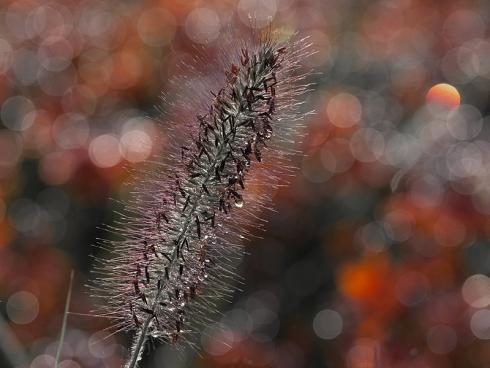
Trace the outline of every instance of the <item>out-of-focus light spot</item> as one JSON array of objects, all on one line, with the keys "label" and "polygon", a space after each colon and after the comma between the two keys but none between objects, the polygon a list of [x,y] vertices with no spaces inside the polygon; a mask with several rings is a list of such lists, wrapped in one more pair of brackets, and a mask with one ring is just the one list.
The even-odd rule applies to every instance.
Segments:
[{"label": "out-of-focus light spot", "polygon": [[9,168],[14,167],[17,163],[19,159],[22,152],[23,144],[21,137],[16,133],[11,132],[7,130],[2,130],[4,131],[0,131],[0,169],[5,168]]},{"label": "out-of-focus light spot", "polygon": [[386,97],[381,95],[377,91],[373,91],[367,93],[364,98],[363,111],[365,117],[367,121],[377,124],[384,119],[388,109],[389,102]]},{"label": "out-of-focus light spot", "polygon": [[490,340],[490,310],[483,309],[477,311],[472,315],[470,323],[471,330],[474,335],[478,338],[484,340]]},{"label": "out-of-focus light spot", "polygon": [[264,314],[268,316],[267,320],[271,321],[271,311],[274,316],[273,318],[277,318],[275,311],[277,311],[279,307],[279,301],[277,296],[272,292],[268,290],[259,290],[248,297],[246,304],[246,308],[253,316],[255,320],[257,314],[263,316],[259,319],[263,319]]},{"label": "out-of-focus light spot", "polygon": [[252,339],[261,343],[270,342],[278,333],[280,325],[277,314],[278,303],[277,298],[273,293],[265,290],[262,290],[255,293],[248,298],[246,302],[246,308],[252,320],[253,326],[253,331],[251,335]]},{"label": "out-of-focus light spot", "polygon": [[79,19],[78,27],[81,32],[93,40],[104,35],[110,31],[113,24],[113,15],[111,14],[111,10],[108,5],[101,2],[86,2],[81,9]]},{"label": "out-of-focus light spot", "polygon": [[[75,355],[74,354],[73,344],[65,340],[62,344],[61,347],[61,359],[65,359],[66,360],[71,358]],[[56,356],[58,348],[59,348],[60,342],[59,340],[54,340],[48,345],[47,345],[44,351],[48,354],[54,356]]]},{"label": "out-of-focus light spot", "polygon": [[130,87],[137,83],[141,77],[142,73],[142,66],[140,58],[133,52],[122,51],[114,55],[113,60],[113,72],[111,80],[111,87],[119,89],[125,89]]},{"label": "out-of-focus light spot", "polygon": [[434,176],[430,175],[426,175],[419,178],[414,181],[411,187],[410,194],[411,199],[420,207],[435,207],[441,202],[444,195],[444,191],[442,187],[442,183]]},{"label": "out-of-focus light spot", "polygon": [[51,368],[55,366],[55,362],[56,362],[55,358],[51,355],[45,354],[41,354],[43,355],[39,355],[33,359],[29,367],[30,368]]},{"label": "out-of-focus light spot", "polygon": [[219,16],[221,27],[222,30],[227,29],[236,18],[235,12],[233,8],[224,3],[215,3],[216,7],[215,9]]},{"label": "out-of-focus light spot", "polygon": [[463,69],[462,64],[465,60],[461,60],[461,55],[460,48],[456,48],[448,51],[442,59],[440,65],[440,70],[444,78],[448,81],[452,83],[458,84],[462,84],[469,83],[474,77],[468,73],[465,69],[469,69],[467,67]]},{"label": "out-of-focus light spot", "polygon": [[83,66],[83,64],[94,63],[102,65],[107,66],[107,65],[112,66],[111,61],[112,63],[112,54],[105,50],[92,47],[84,50],[80,55],[79,61]]},{"label": "out-of-focus light spot", "polygon": [[[310,156],[305,156],[302,163],[301,168],[302,173],[305,178],[309,181],[313,183],[322,183],[328,180],[332,175],[332,173],[325,170],[322,166],[322,162],[319,154],[313,154]],[[334,160],[333,156],[331,160]]]},{"label": "out-of-focus light spot", "polygon": [[437,354],[447,354],[451,352],[456,347],[457,343],[457,337],[456,333],[452,327],[445,325],[439,325],[431,328],[428,330],[426,338],[427,344],[431,351]]},{"label": "out-of-focus light spot", "polygon": [[148,158],[151,153],[152,149],[152,141],[150,137],[146,132],[139,130],[132,130],[127,132],[122,136],[120,141],[122,154],[126,160],[135,163],[143,161]]},{"label": "out-of-focus light spot", "polygon": [[434,225],[434,235],[435,239],[439,244],[447,246],[454,246],[459,244],[464,241],[466,233],[466,228],[464,224],[456,219],[448,216],[442,216],[438,218]]},{"label": "out-of-focus light spot", "polygon": [[347,171],[351,168],[354,163],[354,158],[352,155],[350,148],[350,142],[343,138],[335,138],[331,139],[324,144],[321,150],[320,156],[321,162],[327,173],[332,174],[338,173],[342,173]]},{"label": "out-of-focus light spot", "polygon": [[313,321],[313,329],[316,335],[321,338],[327,340],[333,339],[337,337],[342,332],[343,326],[343,320],[340,314],[336,311],[330,309],[326,309],[317,313]]},{"label": "out-of-focus light spot", "polygon": [[13,62],[13,51],[12,47],[8,41],[0,38],[0,74],[2,74],[6,73],[9,69]]},{"label": "out-of-focus light spot", "polygon": [[358,124],[361,118],[362,108],[360,101],[356,96],[348,93],[339,93],[330,99],[327,105],[326,111],[329,119],[332,124],[340,128],[348,128]]},{"label": "out-of-focus light spot", "polygon": [[428,72],[420,57],[410,56],[399,56],[392,64],[391,77],[393,88],[402,93],[407,93],[411,91],[418,93],[419,89],[423,87],[427,80]]},{"label": "out-of-focus light spot", "polygon": [[450,42],[454,44],[458,44],[471,39],[484,37],[486,27],[485,23],[480,14],[474,11],[464,9],[466,10],[457,10],[448,16],[443,26],[443,36]]},{"label": "out-of-focus light spot", "polygon": [[281,20],[292,27],[294,29],[310,32],[311,31],[320,30],[324,31],[329,29],[329,27],[335,26],[339,20],[339,14],[331,6],[328,13],[321,11],[320,12],[319,3],[303,3],[299,4],[298,0],[293,0],[295,7],[285,12],[281,10],[283,0],[277,0],[278,9],[281,13],[279,15]]},{"label": "out-of-focus light spot", "polygon": [[434,108],[430,105],[426,105],[416,112],[411,120],[411,124],[415,127],[415,134],[423,150],[426,151],[430,150],[430,146],[436,141],[448,136],[448,131],[446,121],[448,113],[447,109]]},{"label": "out-of-focus light spot", "polygon": [[73,155],[66,151],[54,151],[43,156],[39,164],[39,174],[45,183],[53,185],[58,185],[66,183],[74,173],[77,163]]},{"label": "out-of-focus light spot", "polygon": [[106,10],[102,10],[103,17],[106,18],[107,25],[104,29],[102,33],[90,39],[92,45],[98,48],[112,52],[117,49],[121,50],[125,49],[124,45],[128,38],[128,32],[132,32],[133,28],[129,29],[129,24],[130,22],[127,17],[120,13],[114,12],[113,9],[110,9],[107,3],[101,2],[102,6],[109,8]]},{"label": "out-of-focus light spot", "polygon": [[483,120],[480,111],[473,106],[469,105],[462,105],[450,112],[447,116],[446,122],[449,133],[455,138],[461,140],[465,140],[472,139],[478,136],[482,129],[483,125]]},{"label": "out-of-focus light spot", "polygon": [[205,44],[212,42],[219,36],[221,25],[219,16],[214,10],[207,8],[196,8],[189,13],[185,21],[185,30],[188,37],[196,43]]},{"label": "out-of-focus light spot", "polygon": [[[484,172],[485,168],[483,153],[478,145],[473,143],[461,142],[449,148],[446,157],[446,164],[450,174],[449,179],[456,179],[477,176]],[[462,192],[462,194],[470,194],[472,190],[470,187],[470,192]]]},{"label": "out-of-focus light spot", "polygon": [[377,160],[382,156],[384,149],[385,143],[383,135],[378,131],[374,129],[370,128],[365,128],[357,131],[353,134],[350,140],[350,149],[353,155],[358,161],[363,162],[373,162]]},{"label": "out-of-focus light spot", "polygon": [[[461,67],[465,72],[472,75],[476,74],[487,79],[487,81],[490,77],[490,42],[486,40],[480,39],[476,39],[469,42],[464,46],[471,49],[470,57],[466,57],[467,62]],[[465,68],[471,68],[469,71]],[[460,59],[464,59],[461,56]]]},{"label": "out-of-focus light spot", "polygon": [[121,136],[131,131],[137,130],[145,132],[149,137],[154,137],[158,134],[158,130],[157,130],[153,121],[144,117],[140,116],[136,116],[128,119],[123,125],[121,132]]},{"label": "out-of-focus light spot", "polygon": [[490,192],[487,188],[482,188],[482,189],[476,192],[471,198],[474,208],[479,212],[486,215],[490,215]]},{"label": "out-of-focus light spot", "polygon": [[71,62],[71,59],[73,56],[74,51],[71,45],[66,39],[57,37],[51,37],[44,40],[39,47],[37,55],[41,65],[47,70],[54,72],[59,72],[63,70],[69,66]]},{"label": "out-of-focus light spot", "polygon": [[237,6],[238,15],[240,19],[244,24],[253,28],[263,28],[270,24],[274,18],[277,12],[277,5],[276,0],[240,0]]},{"label": "out-of-focus light spot", "polygon": [[65,69],[61,72],[53,72],[48,70],[44,70],[38,74],[37,79],[42,91],[51,96],[62,96],[65,92],[65,91],[77,83],[77,72],[74,67],[71,65]]},{"label": "out-of-focus light spot", "polygon": [[460,69],[470,81],[479,76],[488,78],[490,70],[490,42],[480,39],[472,39],[457,49],[457,63]]},{"label": "out-of-focus light spot", "polygon": [[84,116],[79,114],[71,113],[60,115],[53,124],[53,137],[60,148],[67,149],[73,149],[83,147],[89,136],[89,126]]},{"label": "out-of-focus light spot", "polygon": [[28,324],[32,322],[38,316],[39,310],[39,303],[37,297],[31,293],[26,291],[20,291],[15,293],[10,296],[7,302],[6,309],[8,318],[13,322],[17,324]]},{"label": "out-of-focus light spot", "polygon": [[4,24],[6,26],[6,30],[16,39],[20,41],[28,38],[28,35],[26,33],[25,24],[27,15],[30,9],[34,5],[32,2],[20,0],[11,3],[3,12]]},{"label": "out-of-focus light spot", "polygon": [[356,233],[356,238],[361,245],[366,251],[374,253],[378,253],[384,251],[388,247],[386,230],[384,227],[382,222],[372,222],[365,225],[359,229]]},{"label": "out-of-focus light spot", "polygon": [[208,328],[207,327],[202,335],[202,343],[204,348],[207,353],[217,356],[222,355],[226,353],[232,349],[234,341],[234,335],[233,331],[229,329],[226,325],[222,324],[216,324]]},{"label": "out-of-focus light spot", "polygon": [[173,15],[164,9],[162,8],[153,8],[145,11],[138,19],[137,28],[139,36],[146,45],[154,47],[160,47],[169,43],[174,37],[176,30],[176,21]]},{"label": "out-of-focus light spot", "polygon": [[59,363],[59,368],[79,368],[81,367],[80,364],[73,360],[64,360]]},{"label": "out-of-focus light spot", "polygon": [[422,148],[419,140],[415,137],[409,134],[397,133],[393,133],[387,141],[383,158],[389,164],[395,167],[402,168],[409,168],[415,164],[422,154]]},{"label": "out-of-focus light spot", "polygon": [[235,331],[234,340],[238,342],[243,340],[247,338],[252,332],[254,327],[252,319],[248,312],[240,308],[235,308],[228,312],[222,320],[223,323],[228,326]]},{"label": "out-of-focus light spot", "polygon": [[378,343],[372,340],[366,339],[361,339],[356,342],[348,352],[346,359],[347,366],[354,368],[374,367],[378,364],[380,359],[381,359],[379,349]]},{"label": "out-of-focus light spot", "polygon": [[30,37],[38,36],[45,39],[52,37],[62,37],[67,35],[72,31],[74,22],[73,19],[73,15],[69,9],[60,3],[56,3],[56,5],[52,4],[41,5],[33,9],[29,14],[25,23],[26,30]]},{"label": "out-of-focus light spot", "polygon": [[324,149],[326,148],[322,149],[320,159],[321,157],[321,163],[328,173],[331,174],[336,172],[337,164],[337,160],[334,154],[330,149]]},{"label": "out-of-focus light spot", "polygon": [[88,341],[89,336],[87,332],[85,331],[70,329],[66,337],[67,341],[73,348],[73,356],[81,359],[85,359],[92,356],[89,350]]},{"label": "out-of-focus light spot", "polygon": [[14,53],[14,58],[15,62],[12,64],[11,68],[16,79],[21,85],[28,86],[34,84],[37,80],[38,73],[41,68],[39,61],[37,57],[37,53],[33,50],[28,48],[19,48]]},{"label": "out-of-focus light spot", "polygon": [[419,272],[414,271],[410,272],[407,272],[403,274],[398,278],[395,289],[397,298],[404,306],[412,307],[421,303],[426,300],[429,294],[430,290],[430,286],[428,278],[423,274]]},{"label": "out-of-focus light spot", "polygon": [[111,56],[97,50],[98,51],[87,52],[81,55],[81,62],[78,68],[78,73],[80,77],[92,90],[97,96],[102,95],[106,92],[109,87],[113,68],[113,61]]},{"label": "out-of-focus light spot", "polygon": [[426,95],[427,102],[434,104],[440,105],[445,107],[454,108],[459,106],[461,101],[460,95],[457,89],[453,86],[445,83],[440,83],[442,84],[437,84],[430,88]]},{"label": "out-of-focus light spot", "polygon": [[97,101],[96,96],[92,90],[86,86],[82,85],[76,85],[67,89],[64,93],[61,99],[61,103],[64,111],[67,112],[76,112],[83,113],[86,115],[90,115],[94,113],[96,106]]},{"label": "out-of-focus light spot", "polygon": [[[361,305],[366,305],[376,308],[380,307],[385,308],[388,302],[390,306],[395,304],[394,298],[386,298],[387,292],[391,295],[393,288],[393,271],[392,266],[389,262],[387,256],[382,253],[374,257],[365,257],[361,260],[357,262],[351,262],[340,268],[337,274],[337,281],[338,289],[348,298]],[[379,297],[383,298],[382,302]]]},{"label": "out-of-focus light spot", "polygon": [[116,165],[120,162],[121,158],[119,147],[119,142],[117,138],[112,135],[106,134],[99,136],[92,140],[89,147],[89,154],[92,161],[96,166],[103,168],[108,168],[112,167]]},{"label": "out-of-focus light spot", "polygon": [[411,238],[413,231],[413,227],[414,221],[413,217],[409,212],[402,210],[395,210],[385,215],[384,220],[387,225],[390,229],[390,236],[394,241],[401,242],[405,241]]},{"label": "out-of-focus light spot", "polygon": [[97,358],[107,358],[115,353],[116,345],[113,340],[108,334],[104,332],[99,331],[92,334],[88,340],[88,348],[91,355]]},{"label": "out-of-focus light spot", "polygon": [[462,296],[466,303],[475,308],[484,308],[490,305],[490,278],[485,275],[481,274],[477,274],[471,276],[466,279],[463,285],[462,290]]},{"label": "out-of-focus light spot", "polygon": [[1,109],[0,116],[4,125],[8,128],[15,131],[22,131],[27,129],[34,123],[35,115],[35,107],[31,100],[22,96],[12,96],[3,103]]},{"label": "out-of-focus light spot", "polygon": [[24,198],[20,198],[13,202],[9,207],[9,217],[14,228],[20,232],[25,234],[29,234],[35,232],[37,228],[40,224],[41,217],[41,213],[40,209],[38,205],[32,201]]}]

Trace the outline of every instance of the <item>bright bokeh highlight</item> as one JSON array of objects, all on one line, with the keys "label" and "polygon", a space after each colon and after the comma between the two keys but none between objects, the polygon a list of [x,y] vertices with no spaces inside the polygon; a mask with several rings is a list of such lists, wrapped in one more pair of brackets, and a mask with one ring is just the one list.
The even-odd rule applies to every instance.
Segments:
[{"label": "bright bokeh highlight", "polygon": [[428,90],[426,97],[427,102],[440,105],[447,107],[454,108],[459,106],[461,102],[461,97],[459,91],[453,86],[449,84],[444,83],[440,83],[435,85]]}]

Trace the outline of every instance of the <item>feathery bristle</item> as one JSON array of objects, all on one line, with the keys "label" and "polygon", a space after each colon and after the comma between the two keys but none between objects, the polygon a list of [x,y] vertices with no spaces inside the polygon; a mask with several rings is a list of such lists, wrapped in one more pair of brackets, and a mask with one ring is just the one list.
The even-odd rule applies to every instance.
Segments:
[{"label": "feathery bristle", "polygon": [[[297,139],[303,116],[300,112],[301,99],[308,87],[304,82],[305,76],[301,71],[301,61],[308,53],[306,40],[280,43],[267,35],[252,42],[244,42],[233,52],[227,50],[224,74],[213,79],[208,75],[195,74],[179,81],[182,92],[173,96],[176,101],[168,105],[181,123],[175,123],[167,132],[171,145],[156,160],[156,164],[139,175],[135,190],[118,225],[112,229],[123,240],[105,243],[112,249],[113,258],[101,262],[100,270],[102,274],[93,287],[94,293],[106,299],[103,312],[117,321],[114,327],[118,330],[138,330],[138,339],[144,344],[148,336],[174,343],[193,330],[188,320],[199,323],[199,318],[206,318],[206,311],[215,308],[216,299],[223,298],[232,291],[229,280],[234,276],[231,260],[242,256],[242,240],[248,236],[246,228],[271,200],[271,188],[278,187],[280,175],[289,170],[288,158],[292,152],[289,144]],[[192,92],[193,96],[186,96],[184,92]]]}]

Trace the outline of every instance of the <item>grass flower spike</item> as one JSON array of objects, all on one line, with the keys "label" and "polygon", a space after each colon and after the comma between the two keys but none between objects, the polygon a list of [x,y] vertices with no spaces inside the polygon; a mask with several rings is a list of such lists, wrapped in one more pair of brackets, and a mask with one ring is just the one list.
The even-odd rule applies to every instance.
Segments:
[{"label": "grass flower spike", "polygon": [[308,87],[300,67],[309,47],[304,40],[280,42],[268,34],[251,41],[231,40],[219,62],[212,63],[219,66],[220,74],[191,72],[193,68],[177,84],[181,91],[172,94],[172,102],[167,105],[176,117],[167,132],[170,144],[157,158],[151,169],[138,176],[135,190],[118,225],[112,229],[122,240],[103,242],[102,247],[110,249],[114,256],[102,262],[98,270],[102,274],[93,289],[96,294],[105,298],[103,312],[115,320],[114,329],[136,332],[126,368],[137,367],[148,339],[156,339],[171,343],[189,339],[189,334],[198,330],[196,326],[206,322],[208,311],[216,309],[216,303],[233,291],[229,280],[234,278],[233,259],[241,256],[243,239],[249,235],[246,229],[250,223],[260,224],[256,217],[262,209],[269,207],[271,188],[277,187],[284,172],[291,169],[288,159],[293,152],[291,142],[297,141],[304,114],[300,114],[303,96]]}]

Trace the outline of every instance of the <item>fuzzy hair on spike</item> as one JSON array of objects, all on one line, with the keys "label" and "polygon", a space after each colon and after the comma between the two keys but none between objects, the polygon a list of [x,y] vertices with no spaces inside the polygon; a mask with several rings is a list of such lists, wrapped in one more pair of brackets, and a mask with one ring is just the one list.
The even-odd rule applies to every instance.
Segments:
[{"label": "fuzzy hair on spike", "polygon": [[220,44],[221,54],[205,58],[196,57],[195,66],[185,65],[185,74],[174,81],[174,89],[162,99],[167,116],[165,132],[169,143],[136,175],[134,188],[118,223],[110,229],[120,240],[100,241],[99,245],[110,252],[110,257],[98,261],[95,271],[98,275],[91,288],[94,295],[105,300],[99,312],[114,319],[113,331],[134,331],[135,337],[125,368],[136,368],[149,339],[175,344],[182,341],[191,343],[190,335],[198,333],[220,301],[232,296],[236,261],[244,257],[243,241],[251,236],[250,227],[261,227],[260,212],[270,208],[273,192],[292,171],[291,158],[302,135],[304,94],[309,90],[302,64],[305,58],[311,54],[308,42],[304,39],[285,39],[269,33],[248,39],[231,39]]}]

